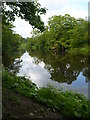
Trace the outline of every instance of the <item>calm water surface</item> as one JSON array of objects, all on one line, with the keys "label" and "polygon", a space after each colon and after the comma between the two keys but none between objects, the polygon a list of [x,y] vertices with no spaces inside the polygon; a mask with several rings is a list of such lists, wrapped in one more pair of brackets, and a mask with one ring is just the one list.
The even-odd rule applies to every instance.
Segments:
[{"label": "calm water surface", "polygon": [[76,91],[83,94],[87,97],[88,97],[88,82],[89,84],[88,75],[88,65],[87,58],[86,58],[82,56],[72,56],[66,55],[68,56],[62,55],[53,55],[55,54],[50,55],[46,53],[37,53],[39,52],[33,53],[28,53],[27,51],[19,58],[21,59],[15,59],[14,64],[14,65],[13,69],[17,76],[24,76],[29,79],[33,82],[39,87],[45,87],[49,85],[51,85],[58,89],[67,90],[65,89]]}]

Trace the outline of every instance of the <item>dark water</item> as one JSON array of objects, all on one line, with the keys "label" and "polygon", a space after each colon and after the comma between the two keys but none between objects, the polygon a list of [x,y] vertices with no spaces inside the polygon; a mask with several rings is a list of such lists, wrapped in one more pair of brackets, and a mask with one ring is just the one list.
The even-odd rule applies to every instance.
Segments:
[{"label": "dark water", "polygon": [[47,85],[51,85],[58,89],[67,90],[67,89],[70,90],[76,91],[83,94],[87,97],[88,97],[88,82],[89,84],[88,75],[88,61],[87,57],[81,55],[75,56],[77,55],[59,55],[40,52],[35,52],[29,53],[26,51],[19,59],[15,59],[13,68],[12,68],[14,72],[15,72],[17,76],[26,76],[24,77],[28,78],[33,82],[39,87],[46,87]]}]

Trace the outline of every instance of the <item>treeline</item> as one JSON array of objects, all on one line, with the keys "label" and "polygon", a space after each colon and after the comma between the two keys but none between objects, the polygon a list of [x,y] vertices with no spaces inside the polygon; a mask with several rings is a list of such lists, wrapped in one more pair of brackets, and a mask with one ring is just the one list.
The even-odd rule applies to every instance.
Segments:
[{"label": "treeline", "polygon": [[53,17],[49,18],[48,25],[46,27],[44,32],[42,33],[37,30],[34,29],[32,32],[32,38],[28,38],[27,41],[28,41],[27,45],[27,49],[32,50],[38,50],[53,51],[57,52],[57,53],[61,51],[62,52],[64,52],[69,49],[76,48],[87,48],[88,44],[88,21],[84,19],[80,18],[79,19],[75,19],[75,18],[70,16],[69,14],[65,14],[64,16],[58,15],[60,16],[51,16]]}]

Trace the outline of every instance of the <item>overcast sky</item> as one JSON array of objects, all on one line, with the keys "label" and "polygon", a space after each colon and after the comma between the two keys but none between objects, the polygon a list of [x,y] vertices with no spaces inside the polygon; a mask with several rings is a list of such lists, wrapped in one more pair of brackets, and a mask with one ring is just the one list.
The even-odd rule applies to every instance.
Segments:
[{"label": "overcast sky", "polygon": [[[41,17],[45,24],[47,24],[48,18],[54,15],[62,15],[69,14],[73,17],[78,18],[83,18],[88,17],[88,1],[90,0],[38,0],[38,1],[41,5],[41,7],[46,7],[48,9],[46,15],[42,15]],[[29,23],[25,21],[20,19],[21,18],[17,18],[14,23],[14,26],[16,26],[14,29],[14,31],[17,31],[15,32],[19,34],[23,37],[26,38],[31,36],[30,33],[32,29],[32,28],[29,24]]]}]

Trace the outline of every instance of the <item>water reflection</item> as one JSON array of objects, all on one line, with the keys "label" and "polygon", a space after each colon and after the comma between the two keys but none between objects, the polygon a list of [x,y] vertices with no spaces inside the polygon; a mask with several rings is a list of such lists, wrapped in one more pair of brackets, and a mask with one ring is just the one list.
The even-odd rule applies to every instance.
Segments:
[{"label": "water reflection", "polygon": [[7,55],[3,56],[5,55],[2,55],[2,64],[6,67],[11,66],[13,63],[15,59],[15,58],[19,58],[25,51],[21,51],[17,52],[18,51],[13,51],[12,53],[8,53],[10,54],[6,56]]},{"label": "water reflection", "polygon": [[56,57],[52,55],[52,56],[47,57],[47,55],[39,54],[41,55],[37,57],[37,55],[36,54],[31,57],[28,52],[25,52],[18,61],[19,64],[15,64],[15,61],[14,64],[14,68],[16,65],[16,67],[18,66],[17,76],[25,76],[25,77],[30,79],[33,82],[39,87],[44,87],[50,84],[54,86],[54,87],[58,89],[62,89],[64,90],[66,89],[71,90],[75,90],[79,92],[85,94],[83,95],[88,96],[88,86],[87,69],[87,59],[82,57],[70,56],[56,56]]},{"label": "water reflection", "polygon": [[23,61],[19,64],[22,66],[19,71],[19,73],[17,73],[17,76],[25,76],[31,80],[35,83],[36,83],[38,87],[42,87],[47,85],[47,83],[50,79],[51,76],[49,72],[45,69],[44,68],[45,65],[43,61],[39,61],[38,59],[34,57],[34,58],[30,56],[29,55],[27,52],[23,54],[23,57],[22,55],[20,59]]}]

